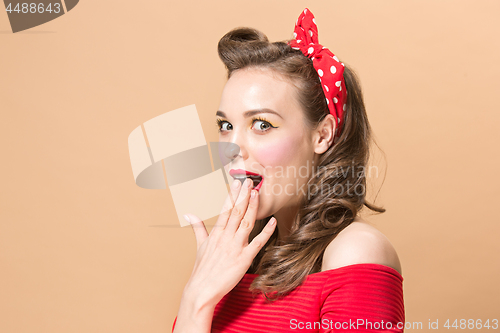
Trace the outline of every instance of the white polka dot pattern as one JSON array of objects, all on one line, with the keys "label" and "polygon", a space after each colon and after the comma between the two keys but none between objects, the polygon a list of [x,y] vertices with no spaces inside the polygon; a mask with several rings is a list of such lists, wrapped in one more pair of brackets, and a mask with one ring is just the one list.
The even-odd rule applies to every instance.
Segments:
[{"label": "white polka dot pattern", "polygon": [[341,134],[342,130],[344,114],[346,110],[346,97],[347,93],[343,76],[345,65],[327,48],[318,43],[318,31],[315,18],[308,8],[305,8],[297,20],[294,31],[294,39],[287,43],[294,49],[299,50],[307,57],[311,59],[314,67],[317,71],[326,99],[326,103],[337,124],[335,132],[334,144]]}]

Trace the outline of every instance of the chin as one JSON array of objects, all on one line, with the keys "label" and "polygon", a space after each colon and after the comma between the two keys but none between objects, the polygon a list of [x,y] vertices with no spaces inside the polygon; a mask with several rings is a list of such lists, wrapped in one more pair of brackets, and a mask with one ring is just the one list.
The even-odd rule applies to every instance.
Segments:
[{"label": "chin", "polygon": [[273,214],[262,213],[258,213],[256,216],[256,220],[259,220],[264,219],[272,215]]},{"label": "chin", "polygon": [[[276,211],[273,210],[272,207],[267,206],[262,199],[264,198],[260,198],[260,201],[258,210],[256,216],[256,220],[259,220],[264,219],[273,215]],[[266,203],[269,203],[269,197],[268,200],[267,199]]]}]

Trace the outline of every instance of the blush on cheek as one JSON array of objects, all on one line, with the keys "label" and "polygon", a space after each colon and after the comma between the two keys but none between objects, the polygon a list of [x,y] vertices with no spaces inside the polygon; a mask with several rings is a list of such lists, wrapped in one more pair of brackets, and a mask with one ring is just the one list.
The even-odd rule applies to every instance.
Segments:
[{"label": "blush on cheek", "polygon": [[258,160],[261,165],[274,167],[279,166],[288,166],[290,161],[294,160],[294,155],[296,152],[297,144],[292,140],[281,140],[276,142],[270,142],[260,147],[254,152],[256,160]]}]

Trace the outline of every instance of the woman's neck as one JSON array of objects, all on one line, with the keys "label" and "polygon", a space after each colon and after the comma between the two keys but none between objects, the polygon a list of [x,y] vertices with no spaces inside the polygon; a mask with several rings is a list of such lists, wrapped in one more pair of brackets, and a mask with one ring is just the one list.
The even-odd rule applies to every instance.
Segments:
[{"label": "woman's neck", "polygon": [[277,238],[278,243],[283,242],[290,233],[295,222],[298,217],[298,210],[299,212],[298,205],[294,207],[284,207],[279,211],[273,214],[277,221],[278,235],[278,240]]}]

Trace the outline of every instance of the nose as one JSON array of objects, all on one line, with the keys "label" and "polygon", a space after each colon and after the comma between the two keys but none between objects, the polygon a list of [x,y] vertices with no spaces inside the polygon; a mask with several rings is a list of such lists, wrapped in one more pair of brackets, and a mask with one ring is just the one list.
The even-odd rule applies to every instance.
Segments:
[{"label": "nose", "polygon": [[230,131],[229,135],[225,135],[224,137],[220,138],[224,141],[219,141],[219,154],[221,159],[225,160],[224,165],[235,162],[235,161],[239,156],[242,160],[246,160],[248,157],[248,152],[246,148],[247,146],[246,139],[244,131],[242,132],[238,131],[238,129],[234,129]]},{"label": "nose", "polygon": [[240,146],[234,143],[231,143],[227,142],[224,151],[225,157],[231,160],[236,159],[240,152]]}]

